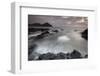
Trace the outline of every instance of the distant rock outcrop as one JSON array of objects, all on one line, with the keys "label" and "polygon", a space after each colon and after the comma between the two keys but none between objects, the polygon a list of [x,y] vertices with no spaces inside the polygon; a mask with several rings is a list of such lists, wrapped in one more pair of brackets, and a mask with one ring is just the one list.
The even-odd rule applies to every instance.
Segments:
[{"label": "distant rock outcrop", "polygon": [[42,24],[38,23],[32,23],[34,24],[29,24],[28,27],[28,33],[30,34],[38,31],[42,31],[41,32],[49,30],[52,26],[53,27],[51,24],[47,23]]},{"label": "distant rock outcrop", "polygon": [[[30,37],[33,38],[33,36],[35,41],[36,40],[42,39],[46,37],[54,34],[59,32],[59,29],[58,28],[54,28],[51,24],[47,23],[42,24],[38,23],[33,23],[35,24],[29,24],[28,31],[29,36],[30,35],[36,33],[37,33],[37,37],[36,35],[34,38],[34,35]],[[41,31],[41,34],[38,34],[38,31],[40,33]]]},{"label": "distant rock outcrop", "polygon": [[45,23],[41,25],[44,27],[54,27],[52,25],[48,23]]},{"label": "distant rock outcrop", "polygon": [[82,38],[86,39],[87,41],[88,39],[88,29],[84,30],[81,34]]},{"label": "distant rock outcrop", "polygon": [[48,23],[41,24],[39,23],[32,23],[34,24],[29,24],[29,28],[34,27],[32,28],[37,27],[52,27],[52,25]]}]

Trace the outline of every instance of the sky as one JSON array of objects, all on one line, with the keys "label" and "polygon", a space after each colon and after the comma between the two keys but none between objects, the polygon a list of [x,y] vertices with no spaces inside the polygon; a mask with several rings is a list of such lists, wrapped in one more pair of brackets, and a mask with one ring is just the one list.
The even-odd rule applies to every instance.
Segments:
[{"label": "sky", "polygon": [[28,24],[37,23],[43,24],[48,22],[50,24],[55,27],[60,27],[65,29],[66,28],[68,30],[76,30],[81,31],[85,30],[88,26],[88,18],[87,17],[75,16],[52,16],[48,15],[50,16],[46,15],[28,15]]}]

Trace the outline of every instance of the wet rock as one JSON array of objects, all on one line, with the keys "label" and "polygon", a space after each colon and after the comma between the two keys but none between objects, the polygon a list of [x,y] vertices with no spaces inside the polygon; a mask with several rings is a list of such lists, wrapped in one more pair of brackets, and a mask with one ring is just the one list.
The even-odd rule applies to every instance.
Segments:
[{"label": "wet rock", "polygon": [[88,58],[88,55],[85,55],[84,58]]},{"label": "wet rock", "polygon": [[34,24],[29,24],[29,28],[34,27],[32,28],[37,27],[52,27],[52,25],[48,23],[41,24],[39,23],[32,23]]},{"label": "wet rock", "polygon": [[50,60],[55,59],[56,55],[55,57],[55,54],[51,53],[46,53],[48,54],[43,54],[39,56],[38,60]]},{"label": "wet rock", "polygon": [[88,39],[88,29],[84,30],[81,34],[82,38],[86,39],[87,41]]},{"label": "wet rock", "polygon": [[58,33],[60,31],[56,30],[53,30],[53,32]]},{"label": "wet rock", "polygon": [[28,27],[28,34],[31,34],[35,32],[40,31],[42,32],[47,31],[52,27],[53,27],[51,24],[47,23],[42,24],[38,23],[32,23],[34,24],[29,24]]},{"label": "wet rock", "polygon": [[72,50],[74,51],[70,54],[71,59],[82,58],[81,55],[81,53],[76,50]]},{"label": "wet rock", "polygon": [[67,59],[71,59],[70,53],[67,53],[66,56]]},{"label": "wet rock", "polygon": [[65,59],[66,58],[66,54],[62,53],[58,53],[56,56],[56,59]]},{"label": "wet rock", "polygon": [[41,25],[44,27],[52,27],[52,25],[48,23],[45,23]]}]

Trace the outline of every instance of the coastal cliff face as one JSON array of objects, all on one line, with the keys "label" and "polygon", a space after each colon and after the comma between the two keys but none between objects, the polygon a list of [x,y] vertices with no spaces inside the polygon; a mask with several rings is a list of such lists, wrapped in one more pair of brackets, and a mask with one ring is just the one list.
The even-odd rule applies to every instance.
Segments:
[{"label": "coastal cliff face", "polygon": [[[46,19],[44,19],[45,22],[47,19],[47,22],[43,23],[41,23],[43,20],[43,18],[41,22],[41,20],[41,19],[37,21],[40,21],[40,24],[39,22],[36,22],[36,24],[33,20],[34,23],[30,24],[28,24],[28,59],[29,61],[36,60],[47,60],[64,59],[74,59],[87,58],[88,56],[87,44],[88,36],[88,29],[86,26],[85,28],[86,24],[86,23],[79,18],[77,16],[77,18],[71,17],[67,19],[67,21],[72,22],[69,26],[67,23],[67,26],[65,25],[58,26],[56,20],[55,21],[55,25],[54,25],[48,20],[49,18],[49,17]],[[83,25],[84,23],[84,27],[82,26],[83,27],[79,27],[77,26]],[[83,23],[81,24],[80,22],[82,21]],[[37,18],[35,17],[37,20],[38,17],[37,15]],[[86,21],[86,22],[88,21],[84,18]],[[53,20],[55,18],[54,16]],[[56,26],[56,24],[57,25],[57,28]],[[76,25],[77,23],[78,25]],[[78,19],[78,22],[77,20]]]}]

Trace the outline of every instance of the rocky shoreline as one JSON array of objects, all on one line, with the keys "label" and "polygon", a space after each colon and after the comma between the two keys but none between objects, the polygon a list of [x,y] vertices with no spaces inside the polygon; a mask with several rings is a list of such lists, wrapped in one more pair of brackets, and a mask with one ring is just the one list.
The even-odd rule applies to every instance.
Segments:
[{"label": "rocky shoreline", "polygon": [[76,50],[72,50],[74,51],[70,53],[63,53],[61,52],[57,54],[54,54],[49,52],[44,54],[40,54],[37,58],[33,57],[29,58],[28,60],[32,61],[33,60],[52,60],[65,59],[77,59],[84,58],[88,58],[88,55],[84,55],[86,56],[82,57],[81,53]]}]

